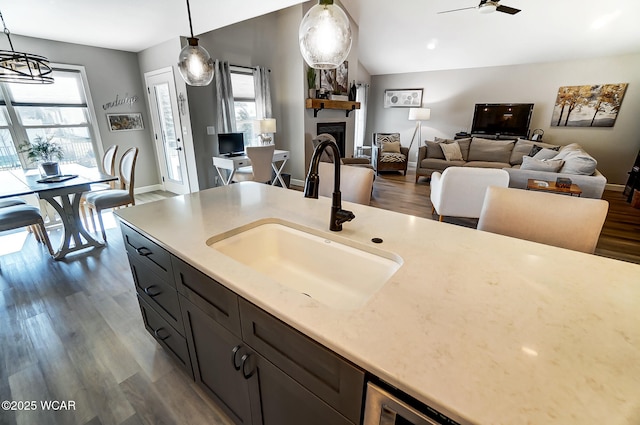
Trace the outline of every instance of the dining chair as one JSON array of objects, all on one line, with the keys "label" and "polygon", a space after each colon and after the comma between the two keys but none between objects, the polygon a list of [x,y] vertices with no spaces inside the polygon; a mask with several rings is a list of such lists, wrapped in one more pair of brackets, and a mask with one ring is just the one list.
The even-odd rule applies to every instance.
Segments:
[{"label": "dining chair", "polygon": [[0,208],[0,232],[29,226],[33,229],[36,239],[45,243],[51,256],[54,254],[39,208],[24,203]]},{"label": "dining chair", "polygon": [[247,181],[254,181],[262,183],[267,183],[271,181],[272,177],[272,169],[271,165],[273,161],[273,156],[275,149],[275,144],[245,147],[246,153],[251,162],[251,166],[238,168],[233,177],[232,181],[236,182]]},{"label": "dining chair", "polygon": [[503,235],[592,254],[595,250],[608,210],[609,204],[605,200],[578,197],[512,188],[490,187],[487,190],[477,229]]},{"label": "dining chair", "polygon": [[86,196],[86,207],[88,208],[92,224],[94,230],[96,230],[94,216],[94,211],[97,215],[103,239],[106,243],[107,239],[101,212],[106,209],[121,207],[131,205],[135,205],[134,190],[135,167],[139,149],[136,147],[126,150],[119,163],[119,175],[120,189],[111,189],[94,192],[89,192]]},{"label": "dining chair", "polygon": [[[340,188],[342,200],[361,204],[369,206],[372,192],[375,173],[372,168],[356,167],[345,165],[340,165]],[[319,184],[318,192],[319,196],[332,197],[334,186],[334,164],[321,161],[318,165]]]},{"label": "dining chair", "polygon": [[[118,145],[111,145],[104,153],[101,163],[101,171],[105,174],[112,176],[116,176],[115,163]],[[92,192],[110,189],[114,189],[117,181],[111,181],[107,183],[95,183],[91,185],[91,192]],[[80,210],[85,228],[88,227],[86,212],[86,194],[83,195],[80,202]]]}]

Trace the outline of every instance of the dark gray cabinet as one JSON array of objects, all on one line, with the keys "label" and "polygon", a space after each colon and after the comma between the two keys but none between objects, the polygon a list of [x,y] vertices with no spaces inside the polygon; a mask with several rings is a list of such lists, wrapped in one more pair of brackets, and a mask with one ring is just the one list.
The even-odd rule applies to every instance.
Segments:
[{"label": "dark gray cabinet", "polygon": [[123,224],[122,228],[141,308],[147,329],[184,367],[236,424],[267,425],[347,425],[360,423],[364,389],[364,372],[329,350],[244,299],[182,260],[169,254],[150,240]]}]

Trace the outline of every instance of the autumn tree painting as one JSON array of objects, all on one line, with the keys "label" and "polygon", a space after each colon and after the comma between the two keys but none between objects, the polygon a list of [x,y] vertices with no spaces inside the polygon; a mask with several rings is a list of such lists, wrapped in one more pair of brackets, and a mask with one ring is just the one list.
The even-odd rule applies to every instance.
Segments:
[{"label": "autumn tree painting", "polygon": [[552,117],[552,126],[593,127],[613,127],[627,86],[626,82],[619,84],[613,84],[570,86],[560,87],[558,93]]}]

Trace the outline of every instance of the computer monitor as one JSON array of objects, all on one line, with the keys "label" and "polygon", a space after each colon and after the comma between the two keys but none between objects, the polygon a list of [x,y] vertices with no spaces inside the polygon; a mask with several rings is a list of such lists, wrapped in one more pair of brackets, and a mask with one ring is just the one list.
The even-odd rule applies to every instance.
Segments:
[{"label": "computer monitor", "polygon": [[227,155],[242,154],[244,151],[244,144],[243,133],[218,133],[218,139],[219,155]]}]

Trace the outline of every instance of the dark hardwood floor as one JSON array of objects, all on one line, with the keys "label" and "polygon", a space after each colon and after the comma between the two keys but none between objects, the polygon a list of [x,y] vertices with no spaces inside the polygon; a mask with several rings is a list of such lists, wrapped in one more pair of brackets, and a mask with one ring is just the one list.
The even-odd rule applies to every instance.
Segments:
[{"label": "dark hardwood floor", "polygon": [[[36,243],[32,234],[12,234],[0,237],[0,297],[0,401],[27,402],[36,401],[35,410],[16,409],[0,411],[0,425],[26,424],[124,424],[232,424],[224,415],[170,359],[144,328],[119,230],[107,218],[108,247],[71,256],[65,261],[52,261],[43,245]],[[620,192],[605,191],[605,197],[610,203],[610,210],[595,254],[640,263],[640,209],[631,208]],[[373,206],[432,219],[428,182],[423,178],[416,185],[411,170],[406,177],[398,173],[384,174],[376,178],[372,201]],[[74,401],[74,410],[51,411],[41,408],[42,401]],[[173,194],[158,192],[137,197],[139,203],[153,201]],[[446,220],[474,228],[475,220]],[[59,229],[51,234],[54,245],[60,237]]]}]

